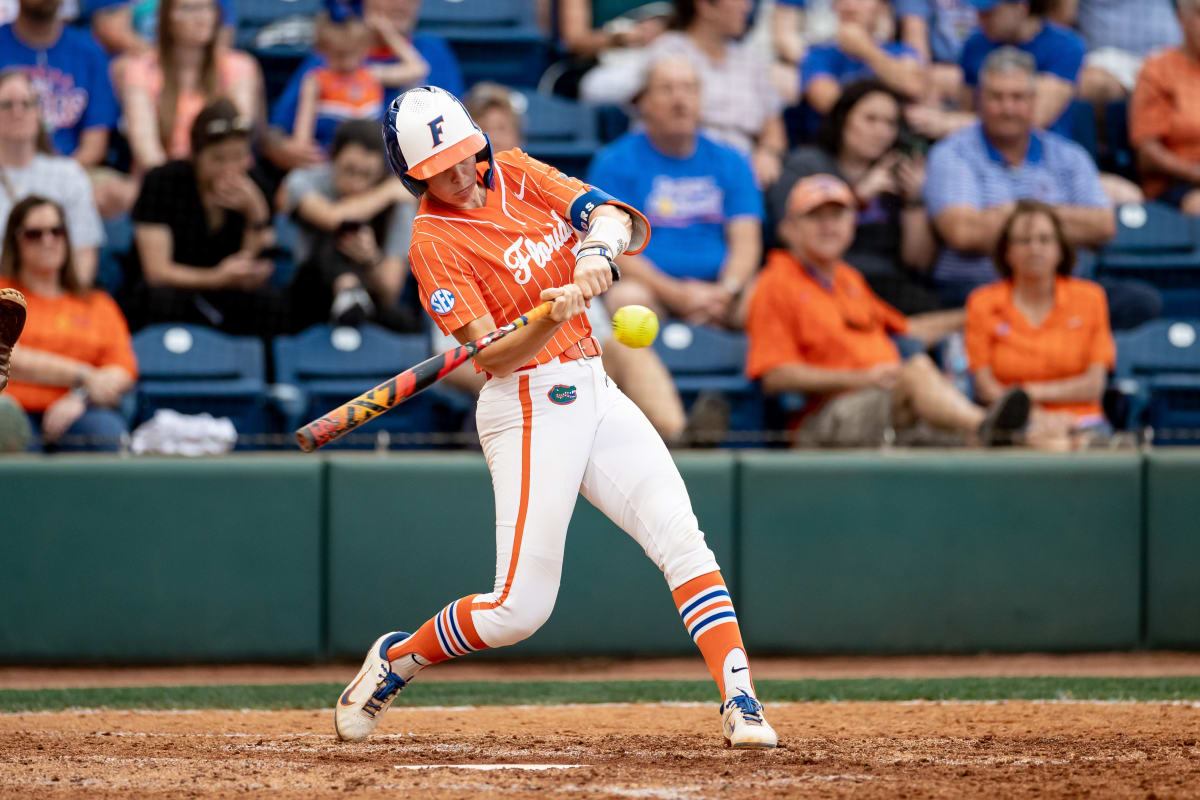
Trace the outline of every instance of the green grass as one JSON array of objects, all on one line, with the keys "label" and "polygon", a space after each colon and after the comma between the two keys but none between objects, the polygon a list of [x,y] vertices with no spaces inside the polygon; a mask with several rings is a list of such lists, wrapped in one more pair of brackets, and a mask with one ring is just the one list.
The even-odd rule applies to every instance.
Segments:
[{"label": "green grass", "polygon": [[[759,695],[767,702],[797,701],[1018,700],[1060,699],[1137,701],[1200,700],[1200,676],[1157,678],[1036,677],[917,679],[756,680]],[[0,712],[50,711],[76,707],[126,709],[329,709],[343,688],[341,684],[317,683],[313,684],[138,687],[24,690],[0,690]],[[404,705],[431,706],[689,701],[717,703],[714,686],[708,681],[647,681],[591,682],[417,682],[397,701]]]}]

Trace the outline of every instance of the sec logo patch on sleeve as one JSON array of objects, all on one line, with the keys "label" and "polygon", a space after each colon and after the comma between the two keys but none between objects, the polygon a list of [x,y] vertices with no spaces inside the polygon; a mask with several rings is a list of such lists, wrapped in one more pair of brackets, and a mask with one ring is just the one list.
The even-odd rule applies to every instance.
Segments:
[{"label": "sec logo patch on sleeve", "polygon": [[438,288],[430,296],[430,305],[433,311],[441,315],[447,314],[454,308],[456,301],[455,295],[450,291],[443,288]]}]

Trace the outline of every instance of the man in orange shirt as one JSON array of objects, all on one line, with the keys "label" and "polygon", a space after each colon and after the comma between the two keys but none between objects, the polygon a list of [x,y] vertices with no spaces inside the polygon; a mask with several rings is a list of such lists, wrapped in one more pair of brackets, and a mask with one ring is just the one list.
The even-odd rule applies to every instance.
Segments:
[{"label": "man in orange shirt", "polygon": [[1179,0],[1176,5],[1184,41],[1177,47],[1165,49],[1147,60],[1140,74],[1131,99],[1129,113],[1131,143],[1136,150],[1146,196],[1170,202],[1189,215],[1200,215],[1200,4],[1195,0]]},{"label": "man in orange shirt", "polygon": [[26,317],[26,301],[22,294],[14,289],[0,289],[0,394],[7,386],[8,382],[11,350],[15,345],[23,329]]},{"label": "man in orange shirt", "polygon": [[862,275],[842,260],[855,235],[855,199],[847,184],[832,175],[814,175],[799,181],[789,194],[786,216],[780,224],[780,236],[789,249],[772,251],[752,297],[746,329],[750,340],[747,371],[770,394],[804,392],[811,402],[799,422],[798,441],[818,445],[855,446],[880,444],[887,428],[910,429],[920,423],[990,445],[1010,441],[1014,433],[1025,425],[1031,408],[1028,396],[1019,388],[1008,392],[989,411],[973,403],[953,386],[923,352],[904,360],[888,334],[900,332],[929,344],[962,326],[962,311],[934,312],[907,318],[873,294]]}]

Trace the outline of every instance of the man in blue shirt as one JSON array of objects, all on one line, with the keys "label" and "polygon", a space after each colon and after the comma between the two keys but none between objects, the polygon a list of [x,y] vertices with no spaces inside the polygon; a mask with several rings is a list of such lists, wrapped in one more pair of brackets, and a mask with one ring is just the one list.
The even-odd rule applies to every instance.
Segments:
[{"label": "man in blue shirt", "polygon": [[[1004,224],[1018,199],[1037,199],[1053,206],[1068,240],[1076,247],[1095,247],[1110,241],[1116,230],[1113,209],[1101,185],[1095,164],[1081,146],[1057,134],[1035,130],[1033,124],[1037,77],[1032,55],[1012,47],[1003,47],[990,54],[980,70],[979,123],[965,128],[936,144],[928,156],[925,203],[936,230],[945,245],[934,266],[931,277],[947,306],[960,306],[973,288],[998,279],[991,257]],[[1109,294],[1113,328],[1123,328],[1157,315],[1162,300],[1143,286],[1101,281]]]},{"label": "man in blue shirt", "polygon": [[890,11],[890,6],[880,0],[835,0],[833,8],[838,18],[838,31],[834,41],[810,48],[801,65],[802,91],[805,102],[818,115],[827,115],[840,96],[842,86],[859,79],[877,77],[901,95],[914,99],[923,94],[927,88],[924,64],[920,54],[907,45],[900,43],[879,43],[874,35],[882,17]]},{"label": "man in blue shirt", "polygon": [[694,322],[740,327],[744,310],[738,300],[760,264],[763,203],[747,158],[737,151],[699,134],[701,88],[697,72],[688,60],[667,56],[651,64],[643,87],[635,99],[645,130],[624,135],[598,153],[587,175],[587,182],[643,210],[655,231],[650,243],[640,255],[619,257],[623,278],[606,293],[605,302],[611,309],[634,303]]},{"label": "man in blue shirt", "polygon": [[117,104],[108,76],[108,59],[88,33],[65,25],[57,16],[62,0],[21,0],[18,16],[12,24],[0,27],[0,64],[25,67],[39,95],[43,121],[49,128],[54,146],[60,154],[70,156],[87,168],[100,164],[107,155],[109,132],[116,124],[118,116]]},{"label": "man in blue shirt", "polygon": [[[271,111],[270,124],[264,151],[270,160],[284,170],[315,164],[325,160],[317,145],[296,143],[290,138],[299,102],[300,86],[309,70],[324,63],[320,55],[312,54],[295,71]],[[420,2],[410,2],[397,9],[388,4],[388,19],[400,34],[411,38],[412,45],[429,66],[427,77],[421,84],[437,86],[457,96],[464,94],[463,78],[457,59],[446,40],[440,36],[432,34],[413,34],[420,8]],[[396,60],[394,54],[380,42],[369,53],[367,63],[390,63]],[[385,10],[377,0],[364,0],[364,16],[384,15]],[[409,87],[384,86],[384,106],[385,111],[396,96]]]},{"label": "man in blue shirt", "polygon": [[1077,0],[1077,2],[1060,5],[1067,14],[1061,21],[1065,24],[1075,24],[1086,43],[1088,51],[1080,78],[1080,96],[1094,103],[1104,103],[1123,99],[1131,94],[1145,58],[1160,49],[1177,45],[1183,39],[1173,0]]},{"label": "man in blue shirt", "polygon": [[964,99],[964,108],[974,108],[973,92],[979,85],[979,75],[983,62],[991,52],[1005,45],[1013,46],[1032,55],[1036,65],[1037,78],[1035,126],[1067,136],[1071,134],[1070,119],[1067,110],[1076,93],[1077,83],[1086,48],[1081,37],[1070,30],[1031,14],[1027,0],[969,0],[979,13],[979,28],[964,43],[960,60],[966,88],[971,90]]}]

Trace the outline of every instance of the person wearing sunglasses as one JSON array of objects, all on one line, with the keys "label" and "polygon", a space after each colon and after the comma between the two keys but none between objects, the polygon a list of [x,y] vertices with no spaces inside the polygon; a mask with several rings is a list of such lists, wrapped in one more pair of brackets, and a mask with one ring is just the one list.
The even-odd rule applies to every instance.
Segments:
[{"label": "person wearing sunglasses", "polygon": [[48,451],[116,451],[128,427],[117,409],[136,380],[137,365],[126,320],[115,303],[105,292],[84,288],[72,267],[70,239],[62,208],[53,201],[35,194],[17,203],[8,217],[0,266],[0,291],[18,289],[27,300],[28,314],[20,345],[12,351],[10,382],[5,396],[16,402],[28,416],[38,445]]},{"label": "person wearing sunglasses", "polygon": [[1002,392],[989,410],[979,406],[963,395],[923,352],[903,359],[891,335],[904,334],[927,346],[963,326],[962,311],[937,311],[906,317],[875,295],[861,274],[842,260],[855,237],[856,198],[846,183],[831,175],[819,174],[800,179],[790,193],[779,233],[787,249],[772,251],[752,295],[746,328],[749,338],[747,372],[768,394],[803,393],[807,403],[793,422],[798,445],[848,447],[881,445],[890,429],[900,440],[915,444],[929,442],[995,445],[1012,442],[1028,420],[1031,400],[1020,387]]},{"label": "person wearing sunglasses", "polygon": [[47,131],[41,122],[37,94],[28,73],[19,67],[0,70],[0,220],[4,220],[18,201],[34,193],[55,201],[64,209],[73,247],[72,260],[81,284],[90,286],[96,273],[99,246],[105,241],[103,227],[87,172],[77,161],[56,154]]}]

